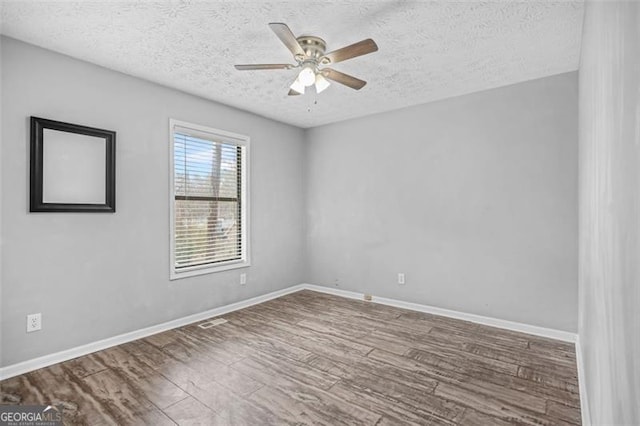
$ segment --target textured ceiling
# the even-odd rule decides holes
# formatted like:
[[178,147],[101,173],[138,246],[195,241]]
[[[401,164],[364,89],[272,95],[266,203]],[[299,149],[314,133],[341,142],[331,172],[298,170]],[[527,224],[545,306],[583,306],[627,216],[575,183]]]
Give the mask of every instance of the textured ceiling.
[[[70,2],[48,1],[3,1],[1,31],[5,35],[126,73],[297,126],[310,127],[574,70],[578,68],[583,10],[583,1],[463,1],[391,1],[310,1],[298,2],[236,1],[230,2],[208,1],[153,2],[145,1],[100,1]],[[378,52],[334,65],[336,69],[369,81],[359,92],[334,83],[324,93],[287,97],[288,87],[297,74],[295,70],[263,71],[236,71],[232,66],[237,63],[291,63],[293,58],[268,27],[268,22],[286,22],[296,35],[316,35],[324,38],[330,51],[371,36],[379,46]]]

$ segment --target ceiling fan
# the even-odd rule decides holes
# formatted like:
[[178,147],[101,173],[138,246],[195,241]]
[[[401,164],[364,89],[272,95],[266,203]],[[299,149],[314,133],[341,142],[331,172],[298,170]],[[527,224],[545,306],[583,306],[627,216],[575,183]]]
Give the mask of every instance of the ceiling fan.
[[236,70],[272,70],[302,68],[297,77],[290,87],[289,96],[305,94],[305,88],[315,86],[317,93],[323,92],[330,84],[328,79],[354,89],[358,90],[365,86],[367,82],[327,67],[321,69],[320,67],[375,52],[379,48],[372,39],[367,39],[325,54],[326,44],[323,39],[313,36],[301,36],[296,38],[287,25],[283,23],[270,23],[269,26],[276,35],[291,52],[297,64],[261,64],[235,65]]

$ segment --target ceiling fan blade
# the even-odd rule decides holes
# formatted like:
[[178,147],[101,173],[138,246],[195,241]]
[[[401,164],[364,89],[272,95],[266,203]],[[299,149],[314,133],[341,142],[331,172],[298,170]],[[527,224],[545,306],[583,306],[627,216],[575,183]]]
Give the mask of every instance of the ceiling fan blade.
[[378,47],[372,39],[366,39],[361,41],[337,50],[330,52],[323,56],[322,60],[329,60],[330,63],[335,63],[374,52],[378,50]]
[[236,70],[263,70],[284,69],[290,69],[296,66],[288,64],[246,64],[241,65],[235,65]]
[[350,75],[334,70],[330,68],[326,68],[321,71],[326,78],[349,87],[354,89],[359,90],[367,84],[366,81],[361,80]]
[[304,51],[296,39],[294,35],[287,25],[283,23],[269,23],[269,26],[276,35],[285,45],[293,54],[294,56],[298,55],[305,56],[305,52]]
[[289,93],[288,91],[288,96],[295,96],[300,95],[302,94],[292,89],[290,89]]

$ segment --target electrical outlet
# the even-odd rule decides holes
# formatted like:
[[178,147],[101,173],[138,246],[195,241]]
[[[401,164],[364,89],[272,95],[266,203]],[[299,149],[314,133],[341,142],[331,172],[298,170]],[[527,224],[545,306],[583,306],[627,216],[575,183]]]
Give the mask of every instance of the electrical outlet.
[[241,273],[240,276],[240,285],[246,285],[247,280],[246,277],[246,273]]
[[404,285],[405,283],[405,274],[403,273],[398,273],[398,284],[400,285]]
[[27,333],[36,331],[41,330],[42,326],[41,315],[41,313],[37,313],[35,314],[31,314],[27,315]]

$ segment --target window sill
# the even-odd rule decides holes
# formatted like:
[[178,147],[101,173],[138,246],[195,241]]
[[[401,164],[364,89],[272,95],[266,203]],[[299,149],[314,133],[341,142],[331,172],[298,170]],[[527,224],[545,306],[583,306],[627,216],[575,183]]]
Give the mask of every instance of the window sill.
[[225,263],[214,266],[205,266],[205,265],[177,271],[172,268],[170,272],[170,281],[191,277],[215,273],[224,271],[249,267],[251,262],[247,261],[235,261],[233,262]]

